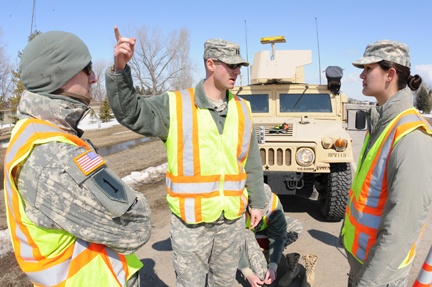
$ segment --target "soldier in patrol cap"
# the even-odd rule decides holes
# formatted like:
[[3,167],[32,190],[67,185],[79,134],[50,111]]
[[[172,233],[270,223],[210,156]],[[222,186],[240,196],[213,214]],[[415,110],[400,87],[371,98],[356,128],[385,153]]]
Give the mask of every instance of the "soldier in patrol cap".
[[173,261],[178,286],[232,286],[235,280],[237,266],[240,255],[240,245],[243,241],[245,223],[243,214],[249,202],[251,213],[251,227],[256,226],[260,220],[265,203],[262,169],[257,140],[253,127],[249,103],[231,93],[242,66],[247,66],[248,62],[241,57],[239,45],[222,39],[211,39],[205,42],[203,55],[206,73],[206,77],[193,88],[172,92],[168,92],[149,98],[144,98],[134,90],[130,67],[126,65],[133,55],[136,38],[122,38],[116,26],[114,30],[117,41],[114,51],[115,64],[106,74],[107,93],[113,111],[119,122],[135,132],[148,136],[156,136],[166,143],[168,157],[167,178],[166,182],[168,194],[167,199],[172,213],[171,220],[171,240],[173,251]]
[[23,50],[19,67],[22,81],[26,89],[22,95],[17,110],[19,121],[15,124],[5,157],[5,191],[8,223],[16,258],[21,268],[36,286],[139,286],[139,270],[143,265],[134,253],[149,240],[151,228],[150,208],[145,197],[124,184],[120,178],[109,169],[105,161],[83,137],[83,131],[78,128],[79,123],[89,110],[91,85],[98,80],[92,69],[91,55],[85,43],[74,34],[61,31],[50,31],[36,36]]
[[350,268],[348,286],[352,287],[357,286],[386,286],[399,287],[407,285],[409,272],[411,268],[432,201],[432,141],[432,130],[429,124],[417,110],[413,108],[412,92],[419,88],[422,80],[418,75],[411,76],[409,47],[400,41],[381,40],[368,45],[362,57],[353,62],[354,66],[362,69],[361,76],[364,96],[375,97],[378,105],[371,108],[368,117],[369,125],[350,192],[344,221],[341,232],[340,240],[346,251]]

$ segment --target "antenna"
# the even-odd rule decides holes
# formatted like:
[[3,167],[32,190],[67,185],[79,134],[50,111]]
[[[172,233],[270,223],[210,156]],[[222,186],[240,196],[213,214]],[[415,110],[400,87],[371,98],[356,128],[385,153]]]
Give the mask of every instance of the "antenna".
[[32,35],[33,23],[34,18],[34,14],[35,8],[36,0],[33,0],[32,16],[31,23],[30,35]]
[[[246,58],[247,62],[249,62],[248,57],[248,48],[247,35],[246,20],[244,21],[245,23],[245,31],[246,47]],[[248,79],[247,83],[249,86],[250,81],[249,83],[249,66],[247,66],[247,75]]]
[[321,72],[320,55],[320,49],[319,45],[318,28],[317,19],[315,16],[316,28],[317,37],[318,53],[319,69],[319,82],[321,86]]

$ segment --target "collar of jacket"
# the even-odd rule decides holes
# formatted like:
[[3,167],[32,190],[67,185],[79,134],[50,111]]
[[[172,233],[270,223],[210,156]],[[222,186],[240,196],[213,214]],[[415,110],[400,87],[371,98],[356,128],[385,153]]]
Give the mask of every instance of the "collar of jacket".
[[17,115],[19,119],[32,118],[37,118],[54,124],[68,133],[80,136],[84,133],[77,127],[80,121],[87,113],[90,109],[88,106],[76,100],[60,95],[52,95],[54,94],[43,95],[31,92],[26,90],[21,97],[21,99],[17,108]]
[[370,112],[371,134],[380,127],[386,126],[390,121],[394,119],[397,115],[406,110],[413,107],[412,94],[408,87],[398,91],[396,94],[389,98],[385,104],[381,106],[376,106],[372,107]]
[[[214,109],[214,105],[209,101],[205,93],[204,86],[204,84],[203,86],[205,80],[202,80],[196,85],[195,90],[195,96],[194,94],[195,102],[196,106],[201,109]],[[226,93],[226,96],[227,100],[229,99],[228,94],[228,89]]]

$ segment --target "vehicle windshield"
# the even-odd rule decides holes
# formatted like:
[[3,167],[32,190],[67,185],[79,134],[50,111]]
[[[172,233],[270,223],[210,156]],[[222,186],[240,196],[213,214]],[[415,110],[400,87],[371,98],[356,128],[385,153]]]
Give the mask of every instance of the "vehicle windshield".
[[279,112],[306,112],[327,113],[331,113],[332,111],[330,96],[329,94],[280,94],[280,103]]
[[252,113],[268,113],[269,111],[269,95],[267,94],[254,94],[252,95],[241,95],[240,97],[250,102]]
[[[300,94],[280,94],[280,101],[279,112],[290,113],[304,112],[325,113],[331,113],[332,109],[330,95],[328,94]],[[241,95],[241,97],[250,102],[252,113],[269,113],[269,94],[253,94],[251,95]]]

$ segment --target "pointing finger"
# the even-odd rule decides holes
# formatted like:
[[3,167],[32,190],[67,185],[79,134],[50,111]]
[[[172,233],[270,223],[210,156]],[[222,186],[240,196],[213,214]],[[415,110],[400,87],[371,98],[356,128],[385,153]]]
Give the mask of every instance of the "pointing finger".
[[118,42],[121,37],[119,30],[117,26],[115,26],[114,29],[116,39]]

